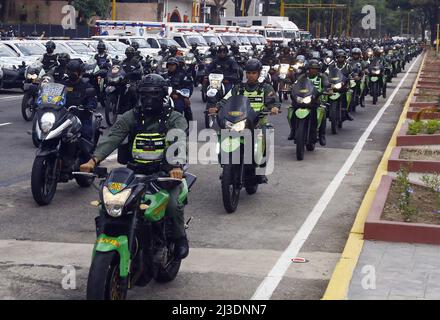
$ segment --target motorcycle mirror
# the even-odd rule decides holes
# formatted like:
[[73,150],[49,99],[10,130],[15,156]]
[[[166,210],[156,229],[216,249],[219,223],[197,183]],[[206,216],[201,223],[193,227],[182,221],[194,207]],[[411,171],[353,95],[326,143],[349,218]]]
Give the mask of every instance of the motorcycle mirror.
[[173,92],[173,88],[172,87],[168,87],[168,95],[172,95],[170,94]]

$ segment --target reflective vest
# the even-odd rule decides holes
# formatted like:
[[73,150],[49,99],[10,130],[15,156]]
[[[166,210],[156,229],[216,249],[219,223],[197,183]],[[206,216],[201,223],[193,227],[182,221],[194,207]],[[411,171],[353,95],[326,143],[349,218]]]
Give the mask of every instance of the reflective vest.
[[317,76],[313,78],[309,78],[309,79],[313,84],[318,91],[321,92],[322,92],[322,78]]
[[164,151],[166,147],[166,139],[164,134],[154,133],[140,133],[135,136],[132,147],[132,157],[136,163],[146,164],[154,162],[158,162],[162,160],[164,155]]
[[264,107],[264,91],[263,89],[259,89],[254,91],[249,91],[243,90],[243,95],[248,98],[252,108],[255,112],[260,112]]

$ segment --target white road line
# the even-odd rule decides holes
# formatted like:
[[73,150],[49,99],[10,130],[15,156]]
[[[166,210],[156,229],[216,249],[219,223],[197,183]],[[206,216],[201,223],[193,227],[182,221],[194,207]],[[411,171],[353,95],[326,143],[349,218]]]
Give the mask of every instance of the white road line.
[[410,67],[382,108],[379,111],[358,141],[348,158],[344,164],[328,186],[315,206],[301,227],[296,234],[287,248],[282,254],[276,263],[257,289],[251,299],[254,300],[269,300],[290,266],[292,257],[296,257],[300,251],[303,245],[308,238],[326,208],[338,189],[347,173],[355,162],[362,150],[365,144],[367,139],[391,103],[412,69],[419,59],[420,55]]
[[9,123],[4,123],[0,124],[0,127],[3,126],[9,125],[13,123],[11,123],[7,122]]
[[22,97],[22,95],[18,95],[16,96],[0,96],[0,100],[6,100],[21,99]]

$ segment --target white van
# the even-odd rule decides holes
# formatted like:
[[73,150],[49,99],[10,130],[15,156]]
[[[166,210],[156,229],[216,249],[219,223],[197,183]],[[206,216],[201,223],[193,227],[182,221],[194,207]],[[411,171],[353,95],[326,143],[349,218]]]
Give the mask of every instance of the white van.
[[[130,46],[133,42],[137,42],[139,45],[139,50],[142,54],[142,55],[146,57],[148,55],[152,57],[157,57],[157,55],[160,50],[160,46],[155,35],[145,35],[144,37],[134,36],[93,36],[92,39],[100,39],[108,41],[118,41]],[[154,49],[151,44],[155,45]]]
[[205,39],[200,33],[196,32],[170,32],[167,34],[167,38],[175,41],[183,48],[188,50],[191,49],[191,45],[194,43],[197,43],[199,52],[202,54],[206,54],[205,53],[209,48],[208,44]]

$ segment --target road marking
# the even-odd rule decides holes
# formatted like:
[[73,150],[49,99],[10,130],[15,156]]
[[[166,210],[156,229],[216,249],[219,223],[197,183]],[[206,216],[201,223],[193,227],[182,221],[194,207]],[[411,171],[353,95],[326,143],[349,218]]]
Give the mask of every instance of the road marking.
[[350,169],[362,151],[367,139],[391,103],[412,69],[419,59],[420,55],[410,67],[401,80],[399,84],[394,90],[384,105],[379,111],[358,141],[348,158],[326,189],[317,203],[301,227],[295,235],[290,244],[282,254],[276,263],[257,289],[251,299],[254,300],[269,300],[291,264],[291,257],[297,256],[306,240],[307,240],[321,216],[334,196],[342,182],[346,174]]
[[4,96],[0,97],[0,100],[8,100],[17,99],[21,99],[22,97],[22,95],[18,95],[16,96]]
[[13,123],[11,123],[7,122],[9,123],[4,123],[0,124],[0,127],[3,126],[9,125]]

